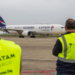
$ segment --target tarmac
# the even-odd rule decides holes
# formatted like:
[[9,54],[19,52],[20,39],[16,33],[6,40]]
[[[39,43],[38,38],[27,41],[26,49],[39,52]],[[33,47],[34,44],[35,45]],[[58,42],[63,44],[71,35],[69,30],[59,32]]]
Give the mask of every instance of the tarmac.
[[11,36],[7,37],[9,36],[0,36],[2,39],[10,40],[15,42],[15,43],[20,45],[22,50],[22,57],[21,61],[22,59],[22,64],[21,75],[56,75],[56,65],[57,57],[53,56],[52,54],[52,50],[55,43],[57,39],[57,37],[41,37],[31,38],[27,37],[23,38],[20,38],[16,36],[15,37],[13,36],[9,37]]

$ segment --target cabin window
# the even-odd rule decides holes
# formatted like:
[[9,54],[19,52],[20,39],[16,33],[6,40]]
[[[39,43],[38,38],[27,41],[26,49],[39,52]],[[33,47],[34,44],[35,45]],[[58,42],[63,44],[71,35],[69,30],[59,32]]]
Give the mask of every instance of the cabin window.
[[64,28],[66,27],[62,27],[60,28]]

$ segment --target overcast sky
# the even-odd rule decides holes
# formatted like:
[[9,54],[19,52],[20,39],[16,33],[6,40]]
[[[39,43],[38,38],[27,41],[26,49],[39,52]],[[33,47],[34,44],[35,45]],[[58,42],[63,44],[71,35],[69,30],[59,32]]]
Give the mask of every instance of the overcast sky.
[[69,18],[71,18],[75,19],[75,0],[0,0],[0,14],[8,25],[11,24],[29,24],[44,23],[56,24],[60,24],[64,25],[66,20]]

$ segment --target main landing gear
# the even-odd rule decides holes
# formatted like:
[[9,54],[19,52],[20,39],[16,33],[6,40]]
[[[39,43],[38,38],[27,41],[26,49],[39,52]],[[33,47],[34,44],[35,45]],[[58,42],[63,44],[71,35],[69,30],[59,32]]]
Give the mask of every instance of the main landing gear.
[[24,36],[19,36],[19,38],[24,38]]
[[[35,38],[35,36],[33,35],[29,36],[32,38]],[[20,35],[19,38],[24,38],[24,36]]]
[[35,38],[35,36],[33,35],[29,36],[32,38]]

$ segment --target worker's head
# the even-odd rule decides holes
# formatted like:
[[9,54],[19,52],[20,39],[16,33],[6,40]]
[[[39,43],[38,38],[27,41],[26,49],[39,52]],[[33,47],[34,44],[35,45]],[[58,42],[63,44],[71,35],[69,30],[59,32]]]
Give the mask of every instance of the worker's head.
[[66,32],[73,31],[75,32],[75,20],[71,19],[69,19],[66,21],[65,28]]

